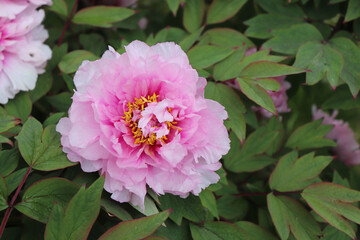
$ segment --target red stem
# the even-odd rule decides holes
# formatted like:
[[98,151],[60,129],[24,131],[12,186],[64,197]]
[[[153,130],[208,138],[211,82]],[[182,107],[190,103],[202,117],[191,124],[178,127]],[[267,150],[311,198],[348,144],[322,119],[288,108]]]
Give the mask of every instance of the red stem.
[[7,210],[5,213],[3,220],[0,227],[0,240],[5,229],[5,227],[12,211],[14,207],[14,204],[24,184],[32,169],[32,167],[30,166],[24,176],[13,197],[12,197],[11,201]]
[[57,46],[60,46],[61,45],[67,29],[69,26],[72,18],[76,10],[76,8],[78,4],[78,0],[76,0],[73,7],[71,12],[68,18],[67,19],[63,29],[58,43]]

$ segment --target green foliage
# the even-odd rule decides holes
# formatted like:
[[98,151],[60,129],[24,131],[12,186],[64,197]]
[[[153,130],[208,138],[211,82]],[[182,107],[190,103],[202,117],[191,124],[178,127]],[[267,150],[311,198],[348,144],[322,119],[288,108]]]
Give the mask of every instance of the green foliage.
[[[104,1],[52,0],[52,5],[41,7],[45,12],[44,26],[50,34],[46,43],[53,51],[45,69],[38,77],[35,88],[27,92],[20,92],[6,103],[0,106],[0,220],[7,223],[0,239],[135,239],[207,239],[248,239],[252,240],[297,239],[347,240],[356,238],[359,232],[360,170],[358,166],[345,165],[352,155],[346,155],[341,148],[346,145],[355,156],[358,148],[355,143],[350,144],[341,130],[349,127],[356,142],[360,140],[360,100],[357,96],[360,89],[360,2],[356,0],[141,0],[130,6],[116,6]],[[145,210],[131,203],[114,201],[104,188],[105,175],[99,178],[99,173],[84,173],[79,166],[69,161],[62,148],[56,126],[61,118],[66,117],[75,91],[74,75],[84,60],[96,61],[110,46],[122,53],[132,40],[141,40],[150,45],[168,41],[177,43],[189,57],[190,64],[207,82],[204,93],[206,98],[215,100],[225,107],[228,117],[224,122],[231,141],[230,151],[220,161],[222,165],[216,172],[219,176],[219,181],[202,190],[198,196],[191,194],[186,198],[166,193],[160,196],[148,187],[144,202]],[[312,121],[311,109],[313,105],[335,115],[340,127],[323,124],[323,120]],[[287,96],[282,101],[287,101],[291,111],[284,113],[279,106],[280,93],[286,91]],[[336,130],[341,139],[329,140]],[[1,59],[0,68],[5,68],[6,62]],[[284,86],[283,75],[291,87]],[[97,139],[103,145],[109,145],[102,139]]]
[[54,124],[43,129],[42,124],[32,117],[27,120],[19,134],[17,138],[21,155],[28,164],[28,165],[34,169],[45,171],[49,171],[67,167],[75,164],[67,160],[67,159],[61,148],[60,143],[60,134],[56,132]]

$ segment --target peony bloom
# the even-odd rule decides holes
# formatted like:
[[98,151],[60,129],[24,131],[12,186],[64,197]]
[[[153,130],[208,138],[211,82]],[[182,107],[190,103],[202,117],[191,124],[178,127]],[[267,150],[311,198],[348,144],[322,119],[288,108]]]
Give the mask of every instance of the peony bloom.
[[51,49],[42,43],[48,38],[48,34],[41,23],[44,18],[44,10],[36,10],[37,7],[44,3],[48,4],[52,2],[45,0],[31,0],[30,2],[26,0],[20,1],[1,0],[0,3],[0,104],[8,103],[8,99],[12,99],[20,91],[25,91],[34,89],[38,74],[43,73],[46,63],[51,57]]
[[74,79],[77,90],[74,95],[68,118],[61,118],[56,130],[62,134],[61,141],[63,150],[71,161],[80,163],[83,170],[87,172],[99,171],[105,175],[105,189],[112,194],[112,198],[120,202],[130,202],[143,208],[147,185],[158,194],[169,193],[186,197],[191,192],[197,196],[203,189],[219,180],[219,176],[214,172],[222,166],[218,159],[228,152],[230,139],[222,121],[228,117],[224,107],[217,102],[204,98],[205,79],[199,77],[196,71],[190,66],[187,56],[178,45],[171,42],[157,44],[151,47],[140,41],[134,41],[125,47],[127,52],[120,55],[111,48],[105,52],[101,59],[93,62],[84,61],[76,73]]
[[[278,81],[280,85],[280,88],[277,92],[266,90],[272,99],[277,112],[280,113],[290,112],[292,110],[288,107],[287,103],[288,99],[286,92],[291,86],[289,82],[285,81],[285,76],[281,76],[272,78]],[[273,114],[265,109],[261,107],[253,107],[252,109],[255,111],[259,112],[262,116],[269,118],[273,116]],[[237,89],[241,89],[240,88],[236,80],[231,80],[231,82],[229,82],[229,85]],[[247,56],[257,52],[256,48],[251,48],[246,51],[245,56]]]
[[338,144],[333,149],[337,157],[338,158],[348,165],[355,165],[360,164],[360,152],[359,145],[355,138],[354,134],[347,122],[340,120],[334,119],[339,112],[335,110],[331,116],[327,114],[313,106],[312,111],[314,120],[318,119],[323,118],[323,124],[327,124],[334,125],[334,128],[325,136],[328,138],[335,141]]

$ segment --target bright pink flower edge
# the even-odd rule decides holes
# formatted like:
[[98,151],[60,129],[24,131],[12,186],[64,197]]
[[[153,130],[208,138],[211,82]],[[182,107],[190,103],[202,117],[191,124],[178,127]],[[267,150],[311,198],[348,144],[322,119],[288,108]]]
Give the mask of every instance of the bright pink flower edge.
[[323,119],[323,124],[327,124],[334,125],[334,128],[325,136],[328,138],[335,141],[337,144],[337,146],[333,148],[337,158],[341,160],[348,165],[355,165],[360,164],[360,152],[359,145],[355,138],[354,134],[352,130],[349,126],[347,122],[340,120],[335,119],[338,113],[339,112],[335,110],[331,116],[319,109],[313,106],[312,111],[314,120]]
[[[61,143],[70,161],[80,162],[82,169],[87,172],[99,171],[105,175],[105,189],[112,194],[112,198],[120,202],[130,202],[143,208],[147,185],[158,194],[170,193],[186,198],[190,192],[197,195],[206,187],[218,181],[220,177],[214,172],[221,167],[220,158],[228,152],[230,142],[227,131],[223,124],[223,120],[227,119],[227,113],[219,103],[204,98],[205,79],[199,77],[196,71],[190,65],[187,56],[178,45],[171,42],[157,44],[150,47],[139,41],[134,41],[125,47],[127,52],[120,55],[111,48],[105,52],[101,59],[93,62],[84,61],[76,73],[74,80],[77,90],[74,95],[68,118],[61,119],[56,130],[62,134]],[[130,125],[135,122],[144,136],[156,135],[156,143],[152,145],[138,142]],[[133,104],[135,99],[157,99],[147,104],[143,110],[136,110]],[[133,109],[131,117],[126,117],[125,112],[129,113],[129,104]]]

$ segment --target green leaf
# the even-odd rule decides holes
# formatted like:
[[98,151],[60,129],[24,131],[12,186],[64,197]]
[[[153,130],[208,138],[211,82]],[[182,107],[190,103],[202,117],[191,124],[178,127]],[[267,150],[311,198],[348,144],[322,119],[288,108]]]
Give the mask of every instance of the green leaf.
[[275,91],[275,92],[279,91],[280,87],[280,83],[275,79],[271,78],[270,79],[264,78],[260,79],[257,79],[257,84],[261,87],[267,90],[271,91]]
[[241,8],[246,2],[246,0],[213,0],[213,1],[208,10],[207,17],[207,24],[211,24],[223,22],[235,15]]
[[229,122],[229,126],[234,132],[238,138],[242,141],[245,139],[246,131],[246,127],[245,120],[243,114],[245,112],[245,108],[240,98],[236,92],[229,87],[223,84],[217,84],[209,82],[205,88],[205,97],[217,101],[224,106],[228,114],[230,120]]
[[186,30],[191,33],[196,31],[201,26],[204,13],[205,5],[204,0],[186,0],[185,7],[184,5],[183,20],[183,24]]
[[323,182],[322,183],[314,184],[305,189],[301,195],[311,208],[325,220],[330,224],[341,231],[345,233],[353,239],[355,237],[355,233],[349,222],[344,219],[345,218],[350,220],[360,225],[360,211],[358,208],[351,204],[352,203],[360,201],[360,192],[333,183]]
[[208,38],[209,44],[224,47],[243,47],[247,48],[255,46],[245,35],[240,32],[230,28],[212,28],[214,29],[207,30],[203,35],[204,38]]
[[360,98],[358,98],[354,99],[351,94],[347,89],[343,88],[337,88],[335,92],[329,96],[325,102],[321,105],[321,108],[325,110],[329,109],[348,110],[360,108]]
[[74,165],[75,163],[70,162],[62,151],[60,143],[60,134],[56,132],[54,125],[46,127],[44,131],[40,122],[39,122],[34,118],[30,117],[26,122],[17,137],[20,152],[25,161],[34,169],[39,170],[46,171],[50,171],[63,168]]
[[97,180],[87,189],[83,186],[70,201],[65,210],[58,204],[56,204],[50,217],[46,227],[45,236],[45,240],[76,240],[87,239],[92,226],[94,223],[100,211],[100,200],[104,183],[104,177],[102,176]]
[[84,50],[76,50],[66,54],[62,59],[59,64],[59,67],[62,72],[69,74],[75,72],[84,60],[86,60],[93,61],[98,59],[98,57],[92,53],[88,51]]
[[0,175],[0,211],[1,211],[8,208],[7,197],[8,196],[6,183],[3,177],[3,176]]
[[[168,217],[171,211],[167,210],[151,216],[141,218],[128,221],[122,222],[106,231],[98,240],[123,240],[142,239],[147,237],[151,235]],[[141,231],[139,231],[139,226],[141,226]]]
[[218,209],[219,214],[222,218],[232,220],[236,219],[237,220],[241,219],[245,217],[249,210],[249,204],[244,198],[240,198],[232,195],[227,194],[217,199],[217,203]]
[[323,40],[322,34],[312,25],[307,23],[302,24],[298,24],[286,29],[278,30],[273,32],[274,37],[263,44],[263,48],[269,48],[273,51],[286,54],[295,55],[297,52],[300,46],[309,41],[315,41],[319,42]]
[[146,216],[154,215],[155,214],[159,213],[159,211],[154,202],[149,196],[145,196],[144,202],[144,206],[145,210],[144,212],[139,206],[134,205],[130,203],[133,207]]
[[192,45],[197,41],[204,28],[203,26],[196,31],[185,38],[179,43],[180,46],[185,52],[189,50]]
[[233,224],[225,222],[218,221],[216,222],[206,222],[201,226],[190,224],[190,228],[192,237],[195,240],[206,240],[239,239],[247,239],[247,237],[245,231],[239,227]]
[[69,90],[72,92],[75,90],[76,90],[76,88],[72,78],[68,75],[64,73],[63,72],[62,76]]
[[266,152],[273,146],[280,134],[279,130],[275,128],[268,128],[267,125],[259,128],[254,132],[248,136],[241,149],[236,151],[233,155],[227,155],[223,157],[224,161],[225,167],[231,171],[236,172],[250,172],[258,170],[263,168],[275,162],[275,159],[265,155],[259,155]]
[[308,42],[301,46],[296,56],[296,60],[294,66],[303,68],[307,68],[312,71],[306,73],[306,80],[307,84],[312,85],[318,82],[325,77],[329,82],[332,87],[337,87],[344,64],[344,60],[341,54],[336,50],[332,48],[329,44],[323,45],[317,42]]
[[274,114],[276,114],[276,110],[272,99],[269,94],[265,89],[260,86],[253,80],[245,78],[236,78],[237,81],[243,94],[244,94],[250,99],[268,111]]
[[242,71],[240,75],[240,77],[255,78],[261,78],[276,77],[285,75],[296,74],[304,72],[306,70],[294,67],[293,67],[283,64],[276,63],[268,61],[260,61],[256,62],[253,62],[246,66]]
[[9,114],[19,118],[24,122],[25,122],[31,113],[32,109],[32,103],[28,93],[24,92],[20,92],[22,93],[17,94],[15,98],[9,101],[5,106],[5,108]]
[[234,53],[224,60],[216,64],[214,68],[214,79],[221,81],[232,79],[237,77],[241,74],[245,67],[252,63],[262,61],[278,62],[284,60],[284,57],[274,56],[268,55],[270,51],[268,50],[264,50],[258,51],[254,53],[244,57],[245,52],[245,48],[243,47],[234,52]]
[[20,123],[21,121],[21,120],[15,117],[10,115],[0,106],[0,133],[3,132],[7,131],[9,129],[14,127]]
[[59,14],[60,16],[65,17],[68,15],[68,9],[67,4],[65,0],[53,0],[52,2],[52,6],[49,7],[49,10],[53,11]]
[[95,6],[91,7],[84,8],[77,12],[72,19],[72,22],[78,24],[84,24],[93,26],[106,27],[111,27],[113,23],[121,21],[135,14],[134,10],[126,8],[109,6]]
[[301,150],[306,149],[326,147],[333,147],[337,145],[331,140],[325,137],[326,134],[332,130],[333,126],[331,125],[322,125],[322,121],[320,118],[319,120],[308,123],[296,129],[291,135],[287,141],[286,146],[292,149],[296,149]]
[[281,239],[284,240],[288,239],[291,230],[296,239],[307,240],[318,239],[318,237],[321,233],[321,230],[318,224],[308,211],[298,202],[293,199],[286,196],[276,196],[271,192],[267,197],[268,208],[272,219],[276,229]]
[[125,221],[132,220],[132,216],[125,210],[121,207],[119,202],[102,198],[101,201],[101,205],[110,216],[114,215],[115,216],[121,220]]
[[37,80],[35,89],[34,89],[28,93],[31,99],[32,103],[34,103],[42,97],[47,93],[48,93],[52,85],[53,81],[53,79],[51,73],[47,72],[46,72],[43,74],[39,75]]
[[167,3],[174,16],[176,16],[176,14],[180,4],[180,0],[167,0]]
[[169,218],[174,221],[176,224],[180,225],[183,217],[191,221],[196,222],[200,222],[204,220],[204,211],[199,198],[191,194],[185,199],[179,197],[171,194],[165,194],[159,198],[160,202],[160,207],[162,210],[171,209],[173,210]]
[[212,215],[218,219],[219,219],[219,216],[216,201],[215,197],[212,191],[205,189],[199,194],[199,196],[200,200],[203,206],[209,210]]
[[360,17],[360,1],[356,0],[349,0],[348,6],[345,17],[345,22],[347,22],[351,21]]
[[276,167],[272,173],[269,180],[270,188],[274,190],[281,191],[295,191],[303,189],[308,186],[314,183],[315,178],[321,173],[323,169],[329,165],[332,160],[332,156],[321,156],[315,157],[313,152],[307,154],[298,159],[298,153],[294,151],[287,154],[280,159]]
[[239,227],[245,231],[246,235],[248,235],[250,240],[276,240],[277,238],[263,228],[251,222],[243,221],[240,221],[235,223],[235,225]]
[[229,55],[233,53],[233,50],[229,48],[224,47],[220,47],[208,45],[203,45],[205,46],[196,46],[191,49],[188,53],[189,60],[192,67],[197,68],[201,68],[200,69],[208,67],[220,61],[229,56]]
[[72,98],[71,100],[72,94],[68,92],[61,92],[60,94],[52,96],[47,96],[46,99],[53,107],[59,111],[66,112],[67,112],[70,107],[72,103]]
[[296,4],[288,4],[287,2],[280,0],[256,0],[257,3],[266,11],[270,13],[274,13],[279,15],[283,15],[293,17],[301,18],[305,17],[305,15],[302,10],[300,6]]
[[351,40],[343,37],[337,37],[332,39],[331,38],[330,43],[332,47],[343,55],[345,63],[343,70],[341,73],[340,78],[346,82],[349,87],[351,92],[353,96],[357,96],[360,88],[360,80],[359,82],[360,74],[360,68],[357,66],[360,61],[360,48],[354,44]]
[[[330,225],[327,225],[323,231],[323,236],[322,240],[353,240],[349,236],[333,227]],[[356,228],[357,227],[353,225],[353,227],[354,227]]]
[[257,15],[253,18],[244,22],[248,27],[245,32],[246,36],[255,38],[264,39],[269,38],[273,36],[272,32],[275,31],[288,28],[293,25],[301,23],[305,21],[301,18],[296,18],[292,16],[287,16],[275,14],[261,14]]
[[41,222],[46,223],[48,220],[52,210],[55,202],[63,208],[65,208],[67,204],[70,200],[76,193],[80,189],[77,185],[70,181],[66,179],[62,178],[49,178],[36,182],[29,187],[24,194],[20,203],[15,206],[16,209],[31,218]]
[[52,58],[48,61],[47,66],[46,65],[47,70],[53,70],[59,63],[64,55],[67,53],[68,49],[68,44],[66,43],[64,43],[59,46],[55,45],[52,50]]
[[10,150],[4,150],[0,151],[0,167],[1,165],[0,171],[0,175],[4,176],[5,177],[12,173],[16,168],[18,166],[19,158],[20,160],[20,155],[16,148],[14,148]]
[[26,173],[27,169],[28,168],[25,168],[18,170],[10,174],[9,176],[5,177],[5,179],[8,191],[8,195],[10,195],[20,184],[22,180]]
[[66,113],[62,112],[58,112],[60,113],[55,113],[51,115],[44,121],[43,126],[46,127],[53,124],[54,125],[56,125],[59,121],[62,118],[66,116]]

